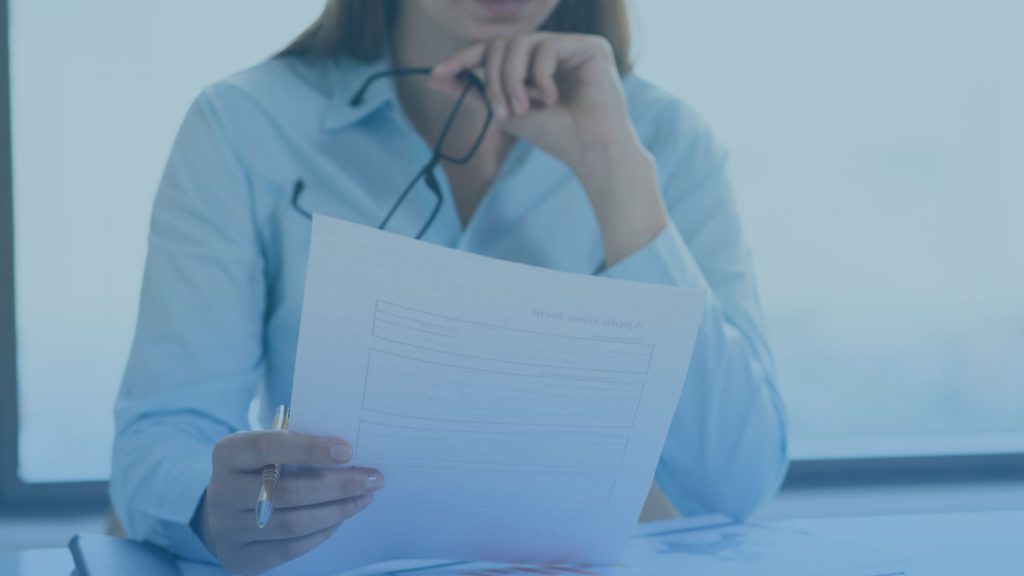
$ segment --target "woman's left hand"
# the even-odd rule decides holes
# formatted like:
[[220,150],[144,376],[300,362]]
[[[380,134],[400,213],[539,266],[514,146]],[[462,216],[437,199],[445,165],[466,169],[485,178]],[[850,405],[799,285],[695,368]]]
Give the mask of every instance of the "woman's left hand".
[[606,266],[610,267],[653,240],[667,225],[668,217],[662,200],[653,158],[642,145],[630,118],[626,99],[611,46],[602,36],[538,32],[507,39],[497,39],[467,47],[433,69],[431,80],[432,87],[457,95],[464,87],[459,76],[464,69],[481,74],[486,86],[487,97],[501,127],[510,134],[538,146],[570,167],[584,186],[596,214],[602,234]]
[[594,35],[538,32],[510,38],[497,39],[469,46],[434,68],[430,85],[456,95],[464,88],[458,74],[464,70],[476,71],[486,85],[487,98],[498,122],[506,131],[538,146],[579,172],[585,169],[592,151],[641,152],[642,148],[631,121],[611,44],[603,37]]

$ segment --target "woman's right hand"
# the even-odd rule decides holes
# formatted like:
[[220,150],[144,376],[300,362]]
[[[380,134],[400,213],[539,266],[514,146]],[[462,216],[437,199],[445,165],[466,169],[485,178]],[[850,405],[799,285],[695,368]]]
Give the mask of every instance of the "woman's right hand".
[[[239,432],[226,437],[213,448],[213,472],[195,524],[201,538],[225,569],[243,574],[258,574],[310,551],[329,537],[342,522],[366,508],[373,501],[373,493],[383,486],[383,478],[379,471],[368,469],[340,469],[335,467],[349,462],[352,456],[351,447],[341,439],[278,431]],[[256,525],[255,508],[261,470],[266,464],[301,465],[282,474],[275,491],[273,513],[267,525],[261,529]]]

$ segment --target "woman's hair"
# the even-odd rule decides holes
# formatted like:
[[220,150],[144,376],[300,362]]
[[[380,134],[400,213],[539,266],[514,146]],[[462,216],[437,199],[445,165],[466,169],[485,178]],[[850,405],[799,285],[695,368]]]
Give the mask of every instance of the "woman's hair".
[[[373,61],[382,55],[395,19],[399,0],[328,0],[322,15],[280,54],[330,57],[341,55],[363,61]],[[541,28],[541,30],[601,35],[609,41],[613,49],[619,71],[625,73],[631,70],[630,51],[630,30],[626,0],[562,0]]]

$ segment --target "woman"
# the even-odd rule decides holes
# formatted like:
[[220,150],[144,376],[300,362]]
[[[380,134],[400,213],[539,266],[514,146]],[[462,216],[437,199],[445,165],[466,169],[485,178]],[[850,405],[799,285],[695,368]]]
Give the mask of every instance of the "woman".
[[[322,17],[282,55],[207,88],[198,98],[183,123],[156,200],[136,337],[118,403],[111,499],[130,533],[192,558],[217,560],[233,571],[260,572],[314,548],[342,522],[366,507],[385,482],[380,471],[316,468],[348,461],[352,452],[344,440],[248,430],[247,409],[262,382],[265,407],[288,403],[312,211],[329,214],[480,254],[559,269],[632,280],[703,288],[710,294],[689,375],[659,466],[656,482],[683,514],[719,512],[743,518],[778,488],[786,468],[784,420],[776,392],[750,263],[724,167],[725,156],[691,109],[628,72],[628,27],[623,0],[330,0]],[[304,473],[289,474],[280,484],[273,521],[262,531],[253,522],[256,472],[267,463],[305,464]],[[432,159],[438,170],[420,171]],[[464,92],[468,100],[451,111]]]

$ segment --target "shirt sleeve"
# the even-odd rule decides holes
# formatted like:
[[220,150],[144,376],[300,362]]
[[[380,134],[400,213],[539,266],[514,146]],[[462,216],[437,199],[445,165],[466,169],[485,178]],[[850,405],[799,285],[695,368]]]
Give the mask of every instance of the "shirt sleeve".
[[189,559],[213,561],[212,555],[189,525],[212,473],[212,446],[227,434],[248,428],[248,408],[263,371],[263,321],[265,302],[264,264],[253,214],[249,180],[228,139],[218,99],[209,88],[191,106],[174,145],[155,200],[135,337],[115,409],[116,426],[110,494],[116,513],[131,536],[155,543]]
[[663,193],[670,216],[670,224],[649,244],[601,273],[605,276],[636,281],[700,288],[709,294],[685,384],[656,472],[656,482],[681,514],[721,513],[739,519],[746,518],[763,502],[777,492],[788,466],[784,410],[774,383],[772,359],[766,339],[750,254],[742,234],[737,208],[725,170],[726,156],[692,112],[678,105],[661,115],[660,127],[646,143],[655,157]]

